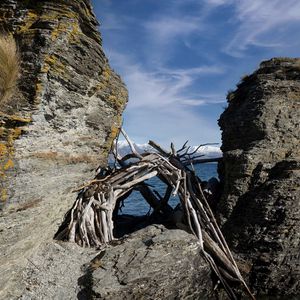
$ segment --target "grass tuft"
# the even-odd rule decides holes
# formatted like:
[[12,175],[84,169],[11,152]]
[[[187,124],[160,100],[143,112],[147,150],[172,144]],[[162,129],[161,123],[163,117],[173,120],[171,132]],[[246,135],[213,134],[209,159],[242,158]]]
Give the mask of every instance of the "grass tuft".
[[17,82],[19,74],[20,68],[20,57],[18,49],[15,40],[12,36],[2,35],[0,38],[0,105],[3,105],[7,103],[15,92],[17,87]]

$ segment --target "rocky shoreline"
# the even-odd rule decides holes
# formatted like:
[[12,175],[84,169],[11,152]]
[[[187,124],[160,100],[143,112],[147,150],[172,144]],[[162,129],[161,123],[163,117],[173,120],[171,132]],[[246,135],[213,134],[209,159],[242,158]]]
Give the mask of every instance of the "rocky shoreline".
[[[3,0],[0,6],[0,27],[14,35],[19,43],[22,56],[22,77],[20,89],[9,107],[0,107],[0,143],[10,151],[1,152],[0,161],[2,167],[9,159],[13,162],[1,178],[1,197],[5,204],[0,214],[0,299],[213,299],[228,299],[223,290],[216,287],[217,283],[206,261],[200,256],[197,241],[194,236],[180,229],[168,229],[160,224],[153,224],[127,235],[100,249],[80,247],[72,243],[54,241],[53,237],[60,225],[65,212],[70,208],[76,197],[72,190],[94,176],[94,168],[106,164],[110,147],[121,126],[122,113],[127,101],[127,91],[119,76],[112,71],[102,49],[100,36],[90,2],[86,0],[45,1],[37,6],[35,1]],[[228,107],[218,120],[222,131],[222,148],[224,156],[219,168],[222,189],[220,201],[213,208],[241,270],[257,299],[300,299],[300,236],[300,155],[299,151],[300,129],[300,59],[274,58],[261,64],[258,70],[241,81],[235,91],[228,95]],[[62,26],[53,20],[53,15],[60,17]]]

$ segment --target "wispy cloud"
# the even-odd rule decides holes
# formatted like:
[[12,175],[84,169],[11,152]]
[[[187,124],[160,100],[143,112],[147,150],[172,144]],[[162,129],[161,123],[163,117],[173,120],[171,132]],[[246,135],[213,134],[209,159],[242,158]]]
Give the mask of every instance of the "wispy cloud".
[[[193,143],[199,143],[199,138],[203,142],[209,140],[214,142],[219,140],[219,131],[216,122],[199,113],[194,110],[195,107],[216,103],[224,102],[225,99],[222,94],[213,94],[199,93],[196,95],[190,92],[189,89],[199,77],[215,74],[222,74],[225,70],[220,66],[205,66],[183,69],[177,69],[163,68],[152,70],[148,70],[142,65],[136,62],[132,58],[114,51],[110,51],[111,59],[118,67],[118,71],[120,71],[129,91],[129,96],[130,100],[125,115],[125,125],[128,132],[136,142],[143,143],[148,139],[155,139],[161,144],[165,145],[171,141],[181,143],[188,139]],[[199,137],[199,128],[205,128],[205,130]]]
[[[289,56],[291,52],[286,51],[293,41],[294,49],[300,46],[297,35],[300,21],[300,0],[251,0],[178,0],[160,1],[146,0],[142,1],[132,0],[124,1],[94,0],[94,4],[98,9],[102,27],[104,44],[111,63],[127,84],[129,92],[129,102],[125,115],[125,126],[128,126],[128,132],[138,142],[145,142],[144,136],[152,132],[156,135],[152,138],[163,140],[173,135],[173,140],[183,141],[188,134],[195,139],[201,137],[206,141],[219,140],[219,133],[216,120],[221,112],[219,103],[225,102],[225,93],[237,82],[243,73],[251,71],[263,58],[279,55]],[[260,54],[256,54],[253,50],[261,50]]]
[[151,37],[152,41],[161,45],[163,44],[167,44],[171,42],[175,39],[182,38],[200,31],[201,27],[201,18],[197,17],[185,17],[174,15],[173,17],[169,16],[162,16],[146,22],[144,25],[147,31],[147,34]]
[[[298,39],[297,35],[300,22],[300,2],[297,0],[274,0],[270,1],[262,0],[205,0],[209,12],[222,9],[226,7],[232,8],[232,13],[227,21],[227,26],[232,26],[233,28],[228,40],[222,50],[227,54],[238,58],[247,55],[247,50],[252,46],[264,48],[287,48],[291,37],[294,33],[295,39]],[[300,40],[298,43],[293,43],[300,45]]]
[[151,139],[155,140],[159,143],[164,146],[170,145],[170,142],[175,142],[175,146],[181,146],[187,139],[193,145],[208,142],[218,142],[220,139],[220,133],[216,122],[212,119],[204,115],[198,113],[192,109],[179,109],[175,106],[171,105],[160,109],[154,107],[146,109],[132,109],[126,111],[124,118],[127,131],[137,143],[144,143]]
[[[130,57],[111,51],[110,53],[113,61],[118,65],[118,69],[122,72],[125,81],[129,90],[130,100],[128,108],[148,108],[153,107],[157,108],[168,107],[169,105],[173,105],[177,106],[182,105],[197,106],[202,105],[216,101],[220,101],[220,95],[208,95],[204,93],[196,96],[191,93],[189,89],[199,77],[214,74],[222,74],[225,70],[220,66],[205,66],[183,69],[157,68],[154,70],[147,71],[144,66],[133,61]],[[216,100],[212,98],[216,96]]]
[[212,6],[218,6],[231,4],[231,3],[236,0],[205,0],[204,2],[209,5]]
[[124,25],[120,19],[116,17],[113,13],[106,13],[104,18],[103,19],[101,23],[101,26],[102,30],[122,30],[124,27]]
[[253,45],[261,47],[280,47],[285,46],[285,41],[281,36],[280,40],[276,40],[281,30],[288,32],[289,28],[296,25],[300,26],[300,2],[297,0],[275,0],[271,1],[259,0],[248,1],[244,0],[234,0],[233,4],[235,8],[234,22],[238,23],[237,30],[232,39],[224,49],[226,53],[236,56],[242,56],[244,51],[250,46]]
[[[184,16],[181,10],[189,1],[193,3],[194,0],[174,1],[172,8],[166,12],[160,11],[143,20],[135,20],[142,35],[143,44],[137,45],[145,55],[145,60],[141,61],[134,53],[123,52],[114,47],[107,50],[111,63],[121,75],[129,90],[129,101],[125,116],[125,125],[130,135],[138,142],[145,142],[145,135],[154,134],[153,138],[164,144],[171,138],[174,142],[181,143],[188,138],[195,143],[199,142],[199,128],[205,128],[205,132],[200,136],[205,140],[211,140],[211,136],[215,136],[214,142],[219,140],[219,132],[216,122],[197,112],[198,107],[214,103],[225,102],[225,97],[220,93],[209,93],[195,87],[201,78],[225,73],[225,67],[220,64],[195,64],[191,67],[170,67],[169,60],[171,51],[176,52],[180,43],[193,47],[190,39],[200,34],[205,27],[202,23],[205,15],[199,14],[193,16],[188,14]],[[103,29],[113,34],[124,35],[128,34],[129,26],[135,23],[126,21],[127,16],[116,16],[112,10],[108,10],[103,21]]]

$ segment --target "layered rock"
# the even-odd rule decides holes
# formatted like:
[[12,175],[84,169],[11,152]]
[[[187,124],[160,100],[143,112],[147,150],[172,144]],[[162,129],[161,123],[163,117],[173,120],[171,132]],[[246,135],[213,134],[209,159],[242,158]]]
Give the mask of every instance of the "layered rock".
[[90,1],[86,0],[33,1],[5,0],[0,3],[0,31],[12,34],[18,43],[21,55],[21,74],[17,90],[11,99],[4,105],[0,105],[0,170],[1,180],[0,187],[1,207],[7,207],[0,220],[0,270],[1,274],[0,283],[1,288],[0,297],[13,297],[21,293],[22,287],[18,277],[23,267],[28,263],[27,259],[41,242],[52,237],[56,230],[60,221],[74,199],[73,188],[94,176],[93,171],[97,166],[106,164],[108,150],[121,125],[121,114],[127,102],[127,91],[120,78],[110,67],[101,45],[101,37],[97,29],[98,24],[93,13]]
[[228,241],[233,249],[247,259],[252,266],[250,273],[250,285],[260,295],[268,295],[270,300],[274,296],[293,298],[299,297],[300,267],[300,256],[299,252],[300,242],[300,155],[299,146],[300,130],[299,126],[300,114],[300,59],[273,59],[262,63],[257,71],[243,79],[236,90],[228,95],[228,107],[221,116],[219,123],[222,130],[222,149],[224,153],[224,162],[220,167],[223,190],[222,200],[219,206],[220,218],[223,224],[223,230]]

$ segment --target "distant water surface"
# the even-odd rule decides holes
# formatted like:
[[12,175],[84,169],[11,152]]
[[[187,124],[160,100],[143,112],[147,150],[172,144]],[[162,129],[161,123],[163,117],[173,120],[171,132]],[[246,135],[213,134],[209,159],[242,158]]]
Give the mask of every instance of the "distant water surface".
[[[148,213],[150,209],[149,205],[144,199],[138,191],[134,191],[124,202],[125,207],[122,208],[122,212],[119,213],[121,214],[140,215],[144,215]],[[217,163],[208,163],[204,164],[200,164],[195,166],[195,170],[200,179],[205,181],[212,177],[218,178],[217,167]],[[166,189],[166,185],[162,181],[155,177],[147,181],[148,184],[152,185],[154,189],[158,191],[161,196],[165,195],[164,194]],[[169,203],[174,208],[179,202],[178,196],[174,197],[171,196]]]

